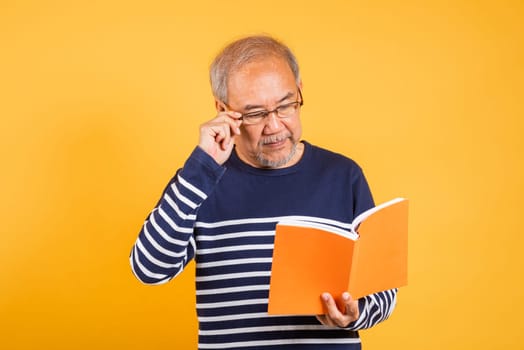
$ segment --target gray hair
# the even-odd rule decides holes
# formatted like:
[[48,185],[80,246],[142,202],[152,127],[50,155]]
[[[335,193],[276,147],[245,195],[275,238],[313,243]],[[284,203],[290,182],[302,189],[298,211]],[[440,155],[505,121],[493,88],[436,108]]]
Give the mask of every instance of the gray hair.
[[297,85],[300,83],[300,75],[298,63],[295,56],[289,48],[281,42],[272,37],[265,35],[258,35],[254,36],[249,36],[235,41],[226,46],[215,58],[210,67],[210,79],[212,91],[215,98],[227,104],[228,93],[227,88],[229,75],[239,69],[246,64],[254,61],[258,59],[272,56],[285,59],[294,75]]

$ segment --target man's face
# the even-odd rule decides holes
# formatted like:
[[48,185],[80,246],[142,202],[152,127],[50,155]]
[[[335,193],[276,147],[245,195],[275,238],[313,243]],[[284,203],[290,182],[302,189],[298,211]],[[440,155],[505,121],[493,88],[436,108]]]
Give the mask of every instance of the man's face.
[[[298,89],[294,76],[286,61],[278,58],[268,58],[249,63],[230,75],[228,83],[228,106],[235,111],[242,113],[256,112],[262,110],[273,110],[279,106],[299,100]],[[288,118],[280,118],[273,112],[259,124],[251,125],[241,124],[241,135],[235,137],[236,150],[242,160],[255,167],[261,167],[282,168],[292,165],[298,161],[301,152],[295,152],[295,148],[300,139],[302,130],[299,115],[300,109],[297,109],[296,113]]]

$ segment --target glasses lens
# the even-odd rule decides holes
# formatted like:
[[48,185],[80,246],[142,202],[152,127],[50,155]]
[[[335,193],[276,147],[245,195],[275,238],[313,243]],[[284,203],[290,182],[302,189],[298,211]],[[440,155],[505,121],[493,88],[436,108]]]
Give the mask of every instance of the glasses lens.
[[299,103],[297,102],[293,102],[295,103],[292,103],[280,106],[277,108],[277,112],[280,117],[290,117],[294,115],[297,109]]
[[245,124],[255,124],[259,123],[265,118],[268,113],[265,111],[259,111],[261,112],[256,112],[250,113],[243,115],[242,119]]
[[298,101],[282,105],[278,107],[272,111],[258,111],[250,113],[247,113],[242,116],[243,123],[248,125],[257,124],[261,123],[270,113],[276,112],[276,115],[281,118],[288,118],[294,116],[298,109],[303,103],[303,99],[300,90],[299,91],[300,101]]

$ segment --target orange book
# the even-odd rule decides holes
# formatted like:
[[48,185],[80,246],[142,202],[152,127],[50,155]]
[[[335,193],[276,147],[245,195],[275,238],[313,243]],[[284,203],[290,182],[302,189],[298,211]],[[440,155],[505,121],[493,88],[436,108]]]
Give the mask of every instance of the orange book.
[[343,304],[340,298],[343,292],[348,291],[354,299],[378,292],[407,285],[408,206],[408,199],[397,198],[365,211],[356,217],[348,230],[324,224],[306,221],[280,221],[276,227],[268,306],[268,313],[273,315],[294,314],[325,314],[320,296],[324,292],[331,293],[341,308]]

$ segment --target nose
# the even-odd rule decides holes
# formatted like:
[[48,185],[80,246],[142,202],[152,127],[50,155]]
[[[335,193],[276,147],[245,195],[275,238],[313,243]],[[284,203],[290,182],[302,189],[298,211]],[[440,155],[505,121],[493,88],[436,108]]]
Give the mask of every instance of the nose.
[[279,117],[278,116],[276,111],[271,111],[266,118],[265,122],[266,124],[266,128],[267,128],[271,130],[278,130],[281,126],[281,122]]

